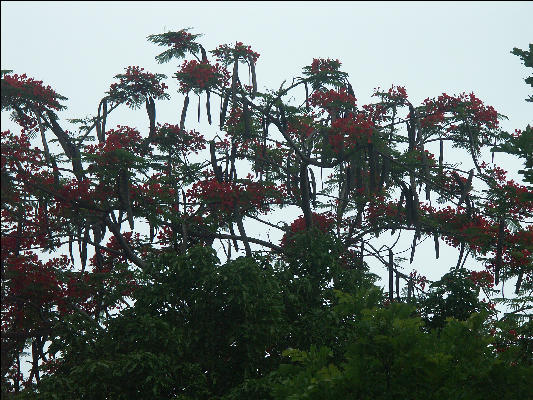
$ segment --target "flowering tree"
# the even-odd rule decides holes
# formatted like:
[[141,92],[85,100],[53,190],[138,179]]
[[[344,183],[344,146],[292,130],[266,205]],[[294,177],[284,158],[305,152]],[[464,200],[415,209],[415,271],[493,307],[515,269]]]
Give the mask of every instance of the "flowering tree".
[[[502,116],[471,93],[455,95],[442,94],[414,105],[401,85],[374,92],[374,103],[360,105],[339,60],[314,59],[290,85],[284,82],[277,90],[259,91],[255,68],[260,55],[240,42],[207,52],[198,41],[199,36],[183,30],[148,36],[148,40],[167,49],[155,58],[162,63],[186,57],[174,76],[185,99],[179,121],[161,123],[156,120],[156,102],[170,99],[164,75],[150,73],[139,67],[128,67],[101,99],[94,117],[71,121],[80,125],[78,133],[64,130],[55,112],[64,109],[65,98],[39,81],[2,70],[2,111],[10,111],[22,132],[2,131],[2,380],[15,392],[34,387],[45,391],[51,377],[76,371],[67,356],[74,354],[76,330],[94,338],[105,333],[111,338],[116,315],[131,316],[131,309],[142,310],[147,315],[161,315],[146,298],[149,282],[180,277],[179,290],[185,293],[201,281],[220,294],[239,293],[239,285],[222,288],[205,268],[216,240],[221,242],[230,266],[219,274],[236,280],[229,270],[250,278],[241,284],[268,282],[255,300],[262,311],[285,304],[287,321],[298,321],[307,307],[321,309],[325,298],[335,305],[346,304],[346,293],[370,284],[367,261],[374,257],[390,271],[387,296],[367,306],[400,302],[415,303],[429,330],[444,327],[447,316],[465,320],[473,313],[493,310],[496,284],[514,279],[516,298],[510,304],[518,314],[531,308],[533,231],[530,219],[533,213],[533,190],[507,178],[507,172],[485,158],[486,150],[507,152],[525,158],[524,180],[531,183],[533,130],[529,127],[510,134],[498,128]],[[267,354],[278,357],[287,347],[308,347],[330,334],[317,330],[314,337],[304,323],[292,325],[283,340],[260,336],[257,340],[264,348],[257,354],[247,349],[243,379],[271,371],[279,364],[251,363]],[[416,271],[405,273],[405,265],[414,262],[417,245],[428,236],[434,240],[437,259],[441,241],[458,249],[458,258],[450,262],[450,273],[432,284]],[[213,125],[211,101],[220,99],[218,126],[225,136],[207,136],[186,128],[191,93],[204,97],[205,103],[198,102],[198,119],[203,110]],[[125,105],[135,110],[145,105],[149,128],[145,131],[123,125],[110,128],[106,122],[112,111]],[[190,361],[173,372],[190,380],[180,384],[192,398],[204,398],[191,387],[202,381],[202,371],[213,371],[220,367]],[[244,223],[251,220],[281,230],[283,237],[279,244],[248,234]],[[300,210],[300,218],[276,225],[267,216],[275,209],[292,207]],[[496,346],[500,350],[516,344],[531,350],[524,325]],[[451,145],[469,157],[469,163],[459,165],[448,162],[443,150]],[[410,260],[402,259],[395,246],[401,235],[412,235]],[[20,363],[22,352],[30,346],[32,365],[29,376],[22,377]],[[279,317],[254,320],[254,327],[283,325]],[[279,295],[305,292],[297,306]],[[389,231],[393,235],[389,244],[378,249],[378,237]],[[212,380],[211,395],[231,390]],[[149,328],[168,336],[173,325],[159,325]],[[469,257],[477,260],[477,270],[467,271],[464,264]],[[515,49],[515,53],[530,63],[531,52]],[[248,68],[249,84],[242,83],[242,68]],[[278,272],[276,284],[268,279],[270,269]],[[228,349],[226,362],[237,356]],[[51,137],[60,146],[52,152]],[[478,301],[482,290],[489,302]],[[233,259],[243,249],[246,258]]]

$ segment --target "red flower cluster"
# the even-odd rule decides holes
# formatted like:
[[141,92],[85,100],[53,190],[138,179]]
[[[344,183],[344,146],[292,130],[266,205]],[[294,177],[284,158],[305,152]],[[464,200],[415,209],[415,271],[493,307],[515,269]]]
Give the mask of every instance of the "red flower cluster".
[[200,91],[215,86],[227,86],[229,83],[230,76],[228,71],[217,63],[213,66],[207,62],[197,62],[195,59],[190,61],[184,61],[180,69],[176,72],[175,76],[180,83],[180,91],[186,93],[193,89]]
[[371,143],[374,126],[373,122],[367,119],[366,115],[362,113],[355,114],[349,113],[347,117],[337,119],[331,124],[332,134],[330,137],[330,143],[332,146],[334,151],[338,153],[343,145],[348,148],[353,148],[358,143],[364,142],[367,143]]
[[242,110],[238,107],[232,107],[230,111],[230,114],[228,119],[226,120],[225,125],[229,127],[234,127],[238,125],[241,121],[242,117]]
[[[504,260],[505,264],[514,269],[517,270],[533,265],[533,225],[529,225],[526,230],[510,233],[505,237],[509,245],[504,255]],[[529,274],[533,273],[530,269]]]
[[464,93],[457,96],[450,96],[444,93],[436,99],[430,99],[428,98],[424,100],[425,111],[425,115],[421,122],[421,127],[427,127],[434,126],[445,120],[445,113],[452,112],[460,121],[466,121],[478,127],[485,126],[490,129],[495,129],[499,126],[498,115],[493,106],[486,106],[471,92],[468,96]]
[[[334,223],[334,219],[332,215],[328,213],[324,214],[313,213],[312,214],[312,221],[313,227],[324,233],[327,233]],[[290,232],[285,234],[282,238],[281,245],[284,246],[288,243],[289,239],[293,234],[305,231],[306,227],[305,219],[303,215],[294,220],[290,227]]]
[[20,75],[15,74],[13,75],[5,75],[2,80],[2,91],[11,88],[17,89],[14,94],[14,96],[23,98],[34,101],[41,107],[45,107],[56,110],[60,110],[62,108],[57,99],[65,99],[61,96],[49,86],[44,86],[42,81],[37,81],[32,78],[28,78],[26,74]]
[[227,65],[234,62],[236,59],[240,59],[247,60],[251,59],[254,64],[256,63],[260,55],[259,53],[252,51],[251,46],[247,46],[240,42],[236,42],[235,46],[231,47],[227,45],[219,45],[215,50],[211,51],[217,58],[217,60]]
[[144,69],[137,66],[128,66],[125,74],[119,74],[114,77],[119,79],[119,83],[113,83],[110,88],[109,95],[113,100],[121,101],[125,101],[127,106],[133,107],[137,107],[144,102],[147,97],[151,97],[159,99],[170,97],[164,91],[169,88],[165,83],[160,81],[166,77],[161,74],[153,74],[148,72],[144,72]]
[[424,290],[427,283],[427,277],[420,275],[416,270],[412,270],[414,271],[410,272],[409,277],[416,287],[417,286],[422,290]]
[[179,126],[166,123],[163,125],[158,124],[156,144],[166,147],[171,146],[176,150],[186,152],[193,152],[197,154],[206,147],[204,136],[194,130],[187,131],[181,130]]
[[176,194],[176,189],[169,187],[169,185],[162,181],[163,173],[156,173],[146,182],[141,185],[132,186],[131,191],[131,200],[139,207],[144,207],[147,205],[154,205],[157,199],[159,202],[172,199]]
[[330,112],[334,110],[338,110],[345,109],[351,110],[355,108],[357,99],[352,95],[348,93],[346,88],[343,87],[338,90],[334,90],[332,89],[328,91],[322,90],[318,90],[312,93],[310,100],[311,105],[316,107],[320,107]]
[[91,154],[108,155],[112,154],[115,150],[125,149],[129,151],[136,152],[137,150],[137,146],[141,141],[141,135],[136,129],[126,126],[117,125],[118,130],[112,129],[107,132],[105,142],[94,145],[87,145],[87,152]]
[[421,204],[420,208],[428,213],[430,217],[438,222],[448,234],[444,234],[443,238],[447,244],[454,247],[458,247],[461,243],[460,238],[466,241],[473,250],[479,252],[486,252],[490,249],[498,232],[498,228],[497,224],[491,222],[480,215],[473,215],[469,216],[464,208],[460,206],[458,210],[449,206],[438,210],[426,204]]
[[297,118],[287,124],[287,132],[295,138],[307,138],[312,134],[314,130],[312,126],[303,118]]
[[330,59],[322,59],[314,59],[309,69],[312,74],[317,74],[320,72],[335,72],[339,70],[341,63],[338,59],[334,60]]
[[175,49],[184,49],[189,48],[191,44],[195,38],[195,35],[189,33],[185,30],[181,30],[179,31],[174,33],[168,40],[170,44],[172,44]]
[[269,210],[269,206],[265,202],[268,197],[273,197],[277,203],[280,201],[278,191],[274,185],[266,185],[262,183],[248,181],[244,183],[220,182],[212,178],[195,183],[192,188],[188,190],[187,196],[193,198],[206,202],[212,211],[216,214],[221,213],[224,215],[232,214],[237,208],[243,208],[265,212]]
[[469,279],[473,282],[475,286],[481,287],[492,288],[494,285],[494,277],[489,271],[485,270],[483,271],[472,271],[469,277]]

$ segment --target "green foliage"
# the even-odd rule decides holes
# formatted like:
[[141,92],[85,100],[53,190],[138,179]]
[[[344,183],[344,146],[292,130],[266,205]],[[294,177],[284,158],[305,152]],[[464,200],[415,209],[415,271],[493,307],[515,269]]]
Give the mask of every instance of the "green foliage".
[[527,398],[530,389],[528,383],[533,377],[533,369],[527,366],[511,365],[493,356],[488,349],[491,338],[483,332],[484,315],[474,314],[464,323],[451,318],[441,332],[426,333],[422,330],[423,322],[420,318],[413,316],[414,306],[402,304],[393,304],[387,308],[366,309],[358,321],[354,339],[348,343],[342,362],[332,362],[332,352],[326,347],[319,348],[312,346],[309,351],[290,350],[285,353],[291,360],[291,364],[282,364],[278,370],[272,374],[277,382],[273,389],[273,399],[394,399],[512,399]]
[[[529,68],[533,68],[533,44],[529,43],[529,51],[519,49],[515,47],[511,52],[511,53],[520,57],[525,66]],[[529,85],[533,87],[533,75],[525,78],[525,82]],[[530,95],[526,101],[533,102],[533,95]]]
[[472,314],[486,310],[486,305],[479,300],[480,289],[469,279],[469,271],[462,269],[453,269],[439,280],[431,284],[428,292],[422,302],[420,307],[423,318],[429,328],[443,328],[448,318],[453,318],[463,321],[469,318]]

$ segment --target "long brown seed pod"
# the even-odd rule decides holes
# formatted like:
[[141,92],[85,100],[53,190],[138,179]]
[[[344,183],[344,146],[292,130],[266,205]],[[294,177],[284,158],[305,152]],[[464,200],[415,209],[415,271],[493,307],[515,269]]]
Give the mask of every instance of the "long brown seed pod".
[[119,191],[119,199],[122,209],[126,211],[129,224],[131,229],[135,228],[134,227],[134,223],[133,214],[131,206],[131,203],[129,195],[129,179],[127,171],[125,169],[121,169],[118,179]]
[[524,272],[522,269],[519,274],[517,282],[515,288],[515,294],[518,294],[520,290],[522,284]]
[[231,89],[232,102],[232,106],[235,107],[236,101],[237,82],[238,80],[238,58],[236,58],[234,62],[232,78]]
[[372,143],[371,142],[368,146],[369,168],[369,185],[370,193],[374,193],[376,189],[376,153],[374,147]]
[[434,241],[435,252],[436,258],[437,260],[439,257],[439,238],[438,233],[434,233],[433,235]]
[[396,297],[397,301],[400,301],[400,276],[397,270],[395,274],[396,282]]
[[282,126],[285,132],[287,129],[287,122],[285,113],[284,106],[282,102],[281,101],[278,107],[278,108],[280,116],[280,121]]
[[185,98],[184,103],[182,110],[180,121],[180,130],[184,130],[185,126],[185,122],[187,110],[189,103],[189,94],[188,92]]
[[503,252],[503,243],[505,231],[505,218],[500,218],[496,252],[495,269],[495,285],[499,285],[499,277],[502,264]]
[[419,234],[418,228],[416,231],[415,229],[415,234],[413,240],[411,248],[410,260],[410,264],[412,264],[414,258],[416,247],[416,242],[418,238]]
[[390,248],[388,252],[389,258],[388,272],[389,276],[389,291],[388,293],[389,297],[389,301],[392,302],[393,301],[394,289],[394,268],[393,257],[393,253],[391,249]]
[[243,116],[245,129],[244,134],[244,138],[248,140],[251,136],[250,118],[248,105],[247,101],[243,98]]
[[305,104],[306,102],[306,110],[308,113],[310,109],[309,102],[309,94],[307,82],[304,82],[305,91],[306,97]]
[[199,94],[198,96],[198,100],[197,115],[197,119],[198,123],[200,122],[201,112],[201,98]]
[[155,234],[154,225],[148,219],[149,229],[149,237],[150,243],[153,243],[153,241]]
[[101,118],[101,114],[102,100],[99,104],[97,113],[97,117],[95,123],[95,125],[97,136],[99,143],[103,143],[104,141],[103,137],[102,139],[101,128],[101,124],[100,122]]
[[251,54],[249,57],[250,68],[252,77],[252,98],[256,96],[255,95],[257,92],[257,83],[255,67],[255,63],[253,60]]
[[89,229],[87,225],[86,225],[84,230],[84,234],[83,239],[81,245],[81,252],[80,256],[82,267],[82,272],[86,271],[85,270],[87,259],[87,246],[89,238]]
[[102,141],[105,141],[105,134],[106,122],[108,113],[107,104],[107,100],[105,97],[102,101],[102,114],[101,131]]
[[219,165],[218,167],[217,163],[215,149],[215,144],[213,139],[210,143],[210,147],[211,163],[215,176],[218,182],[223,182],[222,169]]
[[206,63],[208,61],[207,58],[206,52],[203,46],[201,45],[199,45],[202,57],[202,63]]
[[211,125],[212,124],[212,120],[210,108],[210,91],[208,90],[206,90],[206,97],[207,95],[206,102],[206,110],[208,119],[208,123]]
[[439,140],[439,175],[442,175],[443,171],[443,141],[441,137]]
[[224,124],[228,107],[230,94],[230,91],[226,91],[226,93],[223,99],[222,100],[222,106],[220,114],[220,118],[219,123],[220,129],[223,129]]
[[390,162],[388,158],[389,157],[383,157],[381,175],[379,183],[379,190],[381,190],[387,182],[389,171],[390,173]]
[[149,131],[149,139],[152,140],[154,139],[156,135],[155,128],[155,105],[154,100],[150,97],[151,98],[146,98],[146,102],[145,102],[147,113],[149,117],[150,130]]
[[456,267],[457,270],[461,265],[462,260],[463,258],[465,247],[465,246],[464,242],[461,242],[460,247],[460,251],[458,261]]
[[310,168],[309,167],[309,172],[311,179],[310,193],[310,197],[312,201],[314,209],[315,207],[316,209],[316,182],[313,170]]

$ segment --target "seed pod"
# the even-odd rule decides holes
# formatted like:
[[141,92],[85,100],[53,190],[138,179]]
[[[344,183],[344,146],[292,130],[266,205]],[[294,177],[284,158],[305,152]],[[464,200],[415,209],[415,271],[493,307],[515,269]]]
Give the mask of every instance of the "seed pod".
[[68,240],[68,246],[70,259],[72,264],[74,265],[73,248],[73,236],[72,236],[69,231]]
[[310,197],[312,201],[314,209],[315,207],[316,209],[316,182],[314,174],[312,169],[310,167],[309,170],[310,175],[311,179],[310,192]]
[[442,175],[443,171],[443,141],[441,137],[439,140],[439,146],[440,150],[439,157],[439,175]]
[[390,170],[390,162],[388,158],[389,157],[383,157],[382,160],[382,167],[381,176],[379,184],[379,191],[383,188],[387,181],[389,172]]
[[412,191],[409,187],[409,189],[407,189],[405,194],[406,204],[406,209],[407,225],[410,226],[413,224],[413,202]]
[[394,282],[393,280],[394,276],[394,268],[393,257],[393,253],[391,249],[390,248],[388,252],[389,258],[388,272],[389,274],[389,301],[393,302]]
[[439,238],[437,233],[434,233],[433,235],[434,239],[434,243],[436,259],[440,258],[439,257]]
[[376,188],[376,157],[375,150],[373,144],[368,144],[369,167],[369,188],[371,193],[374,193]]
[[222,169],[219,165],[218,167],[217,163],[215,149],[215,145],[214,141],[211,141],[210,144],[211,164],[216,178],[218,182],[223,182]]
[[412,151],[414,149],[415,145],[415,137],[416,133],[415,132],[414,126],[412,125],[408,122],[406,122],[407,129],[408,133],[408,151]]
[[104,139],[102,137],[101,130],[101,126],[99,121],[101,117],[100,116],[100,107],[99,105],[97,117],[95,121],[95,124],[96,132],[99,143],[103,143],[104,141]]
[[184,130],[185,126],[185,122],[187,110],[189,102],[189,95],[188,92],[185,98],[184,103],[182,110],[180,121],[180,130]]
[[396,295],[397,301],[400,301],[400,276],[398,272],[396,271],[395,277],[396,279]]
[[245,129],[244,134],[244,138],[248,140],[251,136],[250,125],[250,118],[248,105],[247,101],[243,97],[243,116]]
[[412,214],[412,220],[414,225],[418,227],[419,217],[419,203],[418,196],[415,189],[411,189],[412,197],[412,206],[411,210]]
[[154,227],[152,223],[148,219],[149,229],[149,237],[150,243],[153,243],[154,235],[155,237]]
[[107,116],[108,112],[107,107],[107,100],[105,97],[102,101],[102,110],[103,112],[102,116],[101,129],[102,141],[105,141],[105,131]]
[[133,216],[129,194],[129,179],[127,171],[125,169],[121,169],[119,173],[118,180],[118,187],[119,201],[121,206],[121,210],[125,210],[127,214],[129,224],[131,229],[135,228],[134,227],[134,223]]
[[[408,103],[410,113],[409,118],[409,124],[407,125],[408,129],[409,141],[409,151],[413,150],[415,148],[416,142],[416,129],[417,125],[416,120],[416,112],[414,108],[410,102],[409,105]],[[419,134],[420,136],[420,131]]]
[[206,63],[208,61],[207,58],[206,52],[203,46],[201,45],[199,45],[202,56],[202,63]]
[[89,239],[89,230],[87,226],[86,225],[84,232],[83,241],[82,239],[80,256],[82,267],[82,272],[86,271],[85,270],[87,259],[87,243]]
[[236,102],[237,80],[238,82],[238,58],[236,58],[234,62],[232,78],[231,89],[232,102],[232,106],[235,106]]
[[524,272],[522,269],[519,274],[517,282],[515,288],[515,294],[518,294],[520,290],[523,279]]
[[230,170],[229,179],[231,182],[233,178],[236,174],[235,163],[236,156],[237,146],[234,141],[232,144],[230,158],[230,163],[231,165]]
[[252,89],[253,87],[252,97],[255,97],[255,93],[257,92],[257,84],[255,67],[255,63],[253,60],[252,56],[250,54],[249,59],[250,67],[252,78]]
[[461,265],[461,261],[462,263],[465,247],[465,245],[463,241],[460,245],[460,251],[458,261],[456,266],[456,270],[457,268],[458,270]]
[[95,121],[95,125],[98,141],[99,139],[99,143],[103,143],[104,142],[104,138],[102,137],[101,128],[101,121],[100,123],[101,117],[101,113],[102,101],[101,101],[98,107],[97,113],[97,117]]
[[222,106],[220,114],[220,122],[219,120],[220,129],[223,129],[224,124],[228,106],[229,101],[230,91],[227,91],[222,101]]
[[305,103],[306,101],[306,110],[308,113],[310,109],[309,102],[309,94],[307,82],[304,82],[304,83],[306,98]]
[[291,177],[290,166],[291,168],[290,162],[291,154],[289,153],[287,157],[286,164],[286,169],[287,173],[286,180],[286,185],[288,193],[289,197],[291,193]]
[[502,264],[503,250],[503,243],[505,231],[505,219],[500,217],[499,229],[497,243],[496,255],[495,266],[495,285],[499,285],[499,276]]
[[400,198],[397,205],[398,214],[400,214],[401,210],[401,208],[403,205],[403,204],[405,197],[405,193],[403,189],[402,189],[401,193]]
[[206,93],[207,97],[206,102],[206,110],[208,119],[208,123],[211,125],[212,124],[212,120],[210,108],[210,92],[207,88]]
[[201,110],[201,99],[199,94],[198,97],[198,102],[197,113],[197,117],[198,123],[200,122]]
[[410,263],[411,265],[412,263],[414,258],[416,246],[416,240],[418,239],[419,231],[417,230],[416,229],[412,244],[411,248]]
[[278,107],[280,117],[280,121],[283,129],[285,132],[287,129],[287,124],[284,107],[283,103],[280,100],[280,103]]
[[355,97],[355,94],[351,85],[348,81],[347,84],[347,90],[349,95],[350,93],[350,95]]
[[146,98],[146,102],[145,102],[147,113],[149,117],[150,128],[149,135],[149,139],[152,140],[154,139],[156,135],[155,128],[155,105],[154,100],[150,97],[151,98]]
[[51,162],[53,171],[54,180],[54,184],[56,188],[59,186],[59,170],[57,166],[57,164],[54,158],[51,158]]

